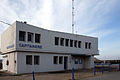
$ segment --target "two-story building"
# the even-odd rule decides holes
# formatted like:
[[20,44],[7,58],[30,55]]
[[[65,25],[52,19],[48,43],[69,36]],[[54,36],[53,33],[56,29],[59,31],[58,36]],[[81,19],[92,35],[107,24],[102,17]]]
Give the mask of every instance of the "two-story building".
[[42,72],[57,71],[68,70],[72,69],[73,66],[75,70],[76,69],[80,69],[87,68],[89,69],[94,67],[94,55],[98,55],[98,38],[94,37],[80,35],[68,33],[53,31],[48,30],[30,25],[26,23],[16,21],[16,22],[11,25],[7,30],[2,33],[1,42],[1,50],[3,57],[3,69],[13,73],[19,74],[26,73],[31,73],[32,71],[37,72]]

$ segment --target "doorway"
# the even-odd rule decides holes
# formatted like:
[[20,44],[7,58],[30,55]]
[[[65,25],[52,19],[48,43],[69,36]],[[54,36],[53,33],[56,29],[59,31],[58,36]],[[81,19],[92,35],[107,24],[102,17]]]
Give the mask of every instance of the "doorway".
[[64,57],[64,69],[67,70],[68,64],[68,57]]

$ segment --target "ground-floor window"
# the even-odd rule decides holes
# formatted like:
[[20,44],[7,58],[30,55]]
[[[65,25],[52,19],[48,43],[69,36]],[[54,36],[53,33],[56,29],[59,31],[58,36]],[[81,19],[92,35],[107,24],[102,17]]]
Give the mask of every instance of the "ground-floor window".
[[58,64],[58,56],[54,56],[53,58],[53,62],[54,64]]
[[82,60],[83,59],[79,58],[79,64],[82,64]]
[[74,63],[77,64],[78,64],[78,59],[75,59]]
[[35,65],[39,65],[39,56],[34,56],[34,63]]
[[59,64],[63,64],[63,56],[59,56]]
[[74,64],[82,64],[82,58],[75,58],[74,60]]
[[32,65],[32,55],[26,55],[26,64],[31,65]]

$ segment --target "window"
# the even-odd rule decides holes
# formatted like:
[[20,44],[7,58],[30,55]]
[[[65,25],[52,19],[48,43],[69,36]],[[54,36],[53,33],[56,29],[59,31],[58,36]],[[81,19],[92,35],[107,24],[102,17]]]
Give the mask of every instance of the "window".
[[85,48],[86,50],[88,46],[88,42],[85,42]]
[[78,41],[78,48],[81,48],[81,41]]
[[63,64],[63,57],[61,56],[59,56],[59,64]]
[[26,58],[26,64],[31,65],[32,65],[32,55],[27,55]]
[[59,45],[59,37],[55,37],[55,45]]
[[25,41],[26,37],[26,32],[24,31],[19,31],[19,41]]
[[33,42],[33,33],[28,32],[28,40],[29,42]]
[[65,39],[65,46],[69,46],[69,39]]
[[70,40],[70,47],[73,47],[73,40]]
[[77,47],[77,40],[75,40],[74,43],[74,47]]
[[35,41],[36,43],[40,43],[40,34],[35,34]]
[[54,56],[53,62],[54,64],[58,64],[58,56]]
[[91,49],[91,43],[89,43],[89,49]]
[[75,59],[75,60],[74,64],[78,64],[78,59]]
[[82,64],[82,59],[80,57],[79,62],[79,64]]
[[39,56],[34,56],[34,63],[35,65],[39,65]]
[[60,45],[63,46],[64,46],[64,38],[61,38],[60,41]]

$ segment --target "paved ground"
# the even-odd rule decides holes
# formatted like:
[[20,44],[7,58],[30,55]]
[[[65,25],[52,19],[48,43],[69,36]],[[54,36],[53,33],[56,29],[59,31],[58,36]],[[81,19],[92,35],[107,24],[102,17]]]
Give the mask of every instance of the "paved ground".
[[[102,76],[101,72],[97,73],[97,75],[95,76],[93,75],[93,71],[91,70],[92,71],[88,70],[79,70],[81,71],[76,71],[74,75],[75,75],[75,80],[120,80],[120,71],[118,72],[105,72]],[[72,76],[72,75],[71,71],[67,71],[69,72],[61,72],[47,73],[36,73],[35,76],[35,80],[71,80]],[[33,80],[32,75],[33,74],[28,74],[18,75],[14,75],[4,72],[0,71],[0,80]]]
[[81,79],[84,80],[120,80],[120,71],[118,72],[114,72],[106,73],[100,76],[88,78],[86,79]]

